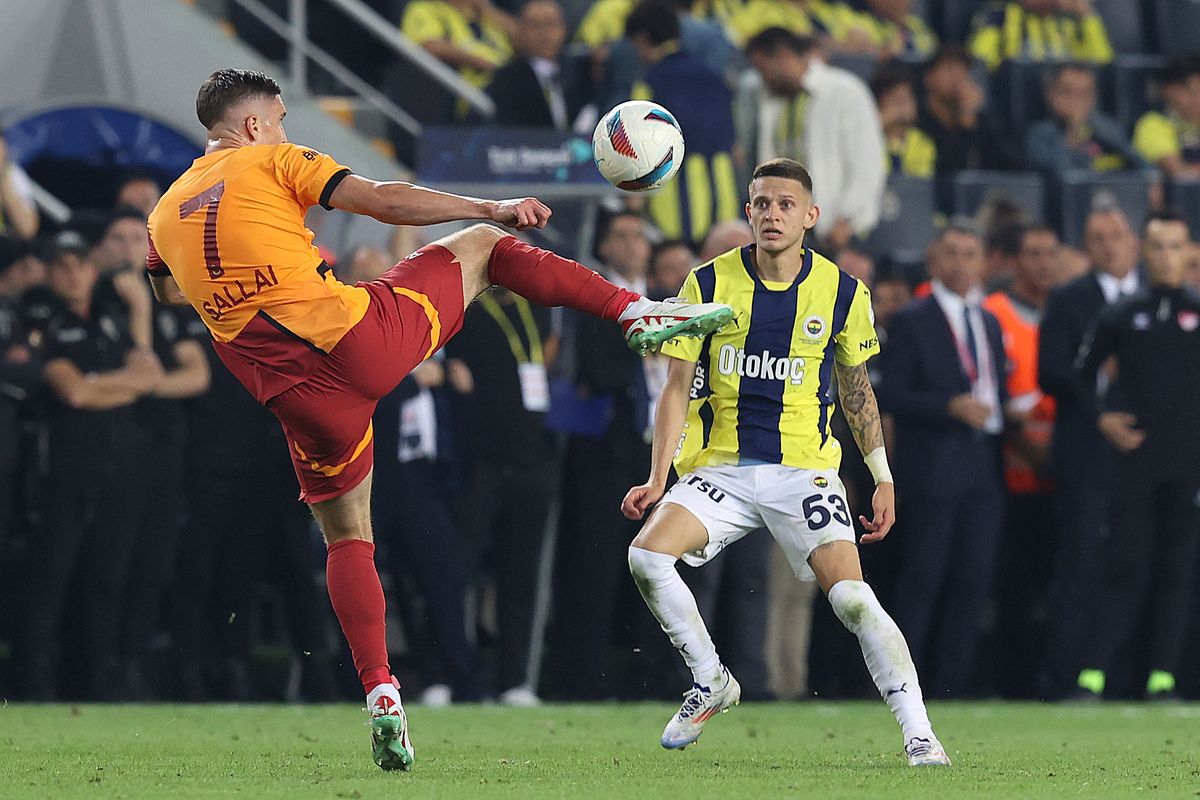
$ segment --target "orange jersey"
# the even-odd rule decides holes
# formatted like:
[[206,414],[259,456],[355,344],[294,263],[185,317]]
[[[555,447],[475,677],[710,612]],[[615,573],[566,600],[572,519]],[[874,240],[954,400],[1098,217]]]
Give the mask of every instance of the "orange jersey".
[[[1010,402],[1018,411],[1029,414],[1024,426],[1026,437],[1040,444],[1049,445],[1056,413],[1055,400],[1042,392],[1037,380],[1039,325],[1021,314],[1008,293],[1000,291],[990,295],[982,305],[998,319],[1003,333],[1005,348],[1011,368],[1007,381]],[[1032,466],[1010,447],[1005,447],[1005,474],[1009,489],[1015,493],[1045,492],[1053,489],[1053,483],[1039,476]]]
[[152,274],[170,273],[218,342],[233,343],[260,314],[274,327],[291,333],[327,354],[365,315],[370,295],[362,288],[343,284],[334,277],[312,244],[314,234],[303,225],[307,208],[319,204],[327,209],[331,192],[350,171],[330,157],[295,144],[257,145],[215,151],[199,158],[171,185],[149,217],[151,253],[148,268]]

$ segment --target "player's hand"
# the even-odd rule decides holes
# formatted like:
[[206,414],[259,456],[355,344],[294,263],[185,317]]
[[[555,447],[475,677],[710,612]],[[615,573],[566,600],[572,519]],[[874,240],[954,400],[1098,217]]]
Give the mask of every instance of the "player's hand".
[[894,484],[890,482],[884,482],[877,485],[872,500],[874,518],[869,520],[864,516],[860,515],[858,519],[867,533],[863,535],[860,541],[867,544],[879,541],[886,537],[896,520],[895,505],[895,491]]
[[955,396],[951,399],[947,409],[949,414],[973,429],[982,430],[990,417],[991,413],[989,406],[968,393]]
[[1113,446],[1123,453],[1131,452],[1141,447],[1147,437],[1145,432],[1136,428],[1137,420],[1134,415],[1122,412],[1106,412],[1099,415],[1097,422],[1098,428]]
[[621,510],[624,516],[631,520],[640,520],[650,508],[662,498],[665,493],[665,487],[648,483],[631,488],[622,501]]
[[551,209],[535,198],[524,198],[494,202],[489,206],[489,218],[493,221],[520,230],[545,227],[552,214]]

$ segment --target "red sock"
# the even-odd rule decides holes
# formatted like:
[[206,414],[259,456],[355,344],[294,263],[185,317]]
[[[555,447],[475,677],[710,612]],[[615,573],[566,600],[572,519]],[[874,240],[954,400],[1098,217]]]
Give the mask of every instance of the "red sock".
[[392,680],[388,660],[385,633],[385,599],[374,561],[375,544],[363,540],[347,539],[329,545],[327,559],[327,582],[328,592],[345,637],[351,647],[354,663],[367,694],[378,685]]
[[549,251],[531,246],[511,235],[499,240],[493,248],[488,265],[488,278],[490,282],[504,287],[532,302],[545,306],[565,306],[616,322],[625,308],[641,296],[636,293],[617,287],[592,270],[576,262]]

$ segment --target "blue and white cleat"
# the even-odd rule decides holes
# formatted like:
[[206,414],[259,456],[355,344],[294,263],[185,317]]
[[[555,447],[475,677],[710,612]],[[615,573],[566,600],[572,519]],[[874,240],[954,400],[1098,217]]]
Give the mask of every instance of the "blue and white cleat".
[[928,738],[914,737],[910,738],[905,746],[905,751],[909,766],[914,767],[937,766],[950,766],[951,762],[943,747],[935,736],[931,734]]
[[731,707],[740,703],[741,690],[739,684],[727,669],[723,668],[724,682],[720,688],[714,689],[694,683],[691,689],[684,694],[684,701],[679,710],[664,729],[661,739],[662,747],[669,749],[683,749],[699,738],[707,721],[715,714],[727,712]]

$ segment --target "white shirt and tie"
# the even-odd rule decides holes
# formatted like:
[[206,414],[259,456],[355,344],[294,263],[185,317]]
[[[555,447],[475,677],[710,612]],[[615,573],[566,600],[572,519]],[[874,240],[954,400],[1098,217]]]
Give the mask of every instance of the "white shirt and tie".
[[964,297],[953,292],[940,281],[935,280],[931,282],[933,296],[945,315],[953,336],[961,365],[970,383],[972,397],[989,407],[989,416],[983,429],[986,433],[996,435],[1002,432],[1004,423],[1000,400],[1000,365],[995,365],[981,306],[984,296],[980,289],[974,288]]
[[566,130],[569,126],[568,112],[561,82],[561,71],[558,63],[548,59],[537,57],[529,58],[529,63],[540,85],[550,111],[554,126],[556,130]]
[[1123,278],[1117,278],[1110,274],[1102,272],[1095,273],[1106,303],[1111,304],[1124,297],[1137,291],[1140,285],[1137,272],[1134,268]]

